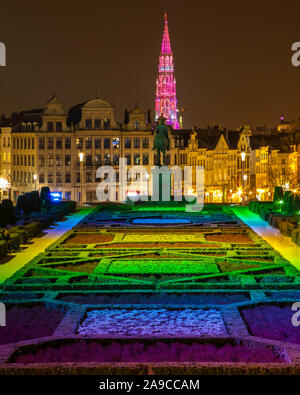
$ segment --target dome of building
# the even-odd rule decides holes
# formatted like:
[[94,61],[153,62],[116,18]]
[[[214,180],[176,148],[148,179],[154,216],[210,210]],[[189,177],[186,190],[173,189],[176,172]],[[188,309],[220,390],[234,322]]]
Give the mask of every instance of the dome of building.
[[98,98],[87,101],[82,107],[82,109],[92,110],[105,109],[113,109],[114,107],[108,102],[104,100]]

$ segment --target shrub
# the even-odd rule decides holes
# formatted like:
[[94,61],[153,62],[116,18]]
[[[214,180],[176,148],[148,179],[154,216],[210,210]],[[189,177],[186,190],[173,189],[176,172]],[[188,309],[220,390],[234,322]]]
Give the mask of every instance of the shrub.
[[7,327],[0,327],[0,344],[5,344],[13,342],[45,336],[51,336],[64,315],[62,311],[55,310],[49,307],[37,305],[38,306],[14,305],[16,306],[9,307],[7,311]]
[[276,186],[274,190],[273,201],[275,203],[281,201],[283,198],[283,188],[280,186]]
[[256,362],[284,362],[281,358],[274,353],[272,349],[262,347],[254,349],[243,345],[226,343],[220,346],[214,344],[209,342],[201,344],[196,342],[184,343],[177,341],[168,342],[163,340],[154,342],[141,340],[125,343],[114,341],[102,344],[96,341],[79,340],[72,342],[68,341],[64,343],[60,342],[47,344],[44,346],[37,347],[33,350],[25,350],[19,351],[15,357],[14,362],[19,363],[49,363],[54,362],[58,363],[75,362],[140,362],[198,362],[202,361],[209,362],[243,362],[247,363]]
[[14,207],[12,201],[9,199],[4,199],[2,202],[2,214],[4,222],[4,225],[8,225],[9,224],[11,225],[15,223],[15,216]]
[[36,222],[38,221],[25,225],[25,227],[28,232],[30,237],[33,237],[39,234],[40,233],[42,228],[40,222]]
[[0,240],[0,258],[5,257],[8,251],[8,249],[7,242],[3,240]]
[[2,204],[0,204],[0,227],[4,227],[5,225],[4,213],[3,212]]
[[[10,232],[10,241],[15,245],[19,246],[21,242],[21,238],[20,234],[16,233],[14,233]],[[9,244],[11,244],[10,242]]]
[[293,230],[292,233],[292,239],[294,243],[300,246],[300,228]]
[[51,224],[53,221],[51,216],[47,216],[43,215],[44,216],[40,216],[35,219],[40,222],[42,229],[44,229],[49,228]]
[[249,328],[252,335],[284,342],[300,344],[300,330],[292,325],[292,320],[293,312],[290,304],[263,304],[242,309],[241,313]]
[[41,193],[40,195],[42,203],[46,208],[49,208],[51,205],[51,198],[50,191],[49,187],[42,187],[41,189]]
[[70,213],[75,211],[76,207],[76,202],[72,201],[62,201],[61,203],[60,201],[60,206],[64,211],[66,213]]
[[30,193],[31,195],[33,210],[35,212],[40,212],[41,210],[41,202],[38,191],[33,191]]
[[24,226],[15,226],[10,229],[10,233],[18,234],[19,238],[20,238],[20,242],[21,244],[25,244],[28,240],[29,236],[29,233]]
[[30,213],[30,208],[28,204],[28,201],[25,195],[20,195],[18,198],[17,202],[16,209],[17,214],[29,215]]
[[29,210],[29,214],[33,212],[34,210],[34,204],[32,196],[30,192],[26,192],[28,193],[25,193],[25,197],[27,200],[27,202]]

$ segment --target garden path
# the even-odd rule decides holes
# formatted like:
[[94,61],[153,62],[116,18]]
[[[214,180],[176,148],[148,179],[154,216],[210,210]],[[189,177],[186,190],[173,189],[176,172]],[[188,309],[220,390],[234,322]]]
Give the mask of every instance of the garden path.
[[260,216],[250,211],[248,207],[243,207],[239,206],[233,208],[234,213],[247,225],[250,227],[260,236],[266,241],[286,259],[293,265],[300,270],[300,247],[293,242],[290,237],[285,236],[281,234],[279,230],[272,227],[265,221],[260,218]]
[[57,222],[57,224],[50,227],[52,228],[42,231],[46,234],[41,237],[32,239],[31,241],[32,243],[27,248],[20,252],[14,253],[15,257],[6,263],[0,266],[0,284],[2,283],[24,266],[31,260],[44,251],[48,247],[53,243],[67,231],[71,229],[86,216],[91,213],[95,209],[92,207],[85,207],[79,211],[67,217],[61,222]]

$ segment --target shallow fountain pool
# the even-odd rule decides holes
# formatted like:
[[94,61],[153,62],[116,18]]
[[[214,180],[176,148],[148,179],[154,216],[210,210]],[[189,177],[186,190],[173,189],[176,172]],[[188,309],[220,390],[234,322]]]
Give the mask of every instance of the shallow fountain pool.
[[134,224],[142,224],[149,225],[153,224],[158,225],[166,225],[171,224],[169,225],[178,224],[190,224],[191,222],[190,220],[182,218],[136,218],[132,220],[133,225]]

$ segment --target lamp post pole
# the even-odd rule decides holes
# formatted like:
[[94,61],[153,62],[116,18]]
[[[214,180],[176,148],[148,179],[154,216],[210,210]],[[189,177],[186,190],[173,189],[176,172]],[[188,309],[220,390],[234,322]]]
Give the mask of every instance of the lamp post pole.
[[82,152],[79,153],[80,165],[80,192],[80,203],[83,208],[83,206],[83,174],[83,167],[84,153]]
[[242,204],[244,207],[245,201],[244,191],[245,187],[245,167],[246,153],[244,152],[241,153],[242,169]]

